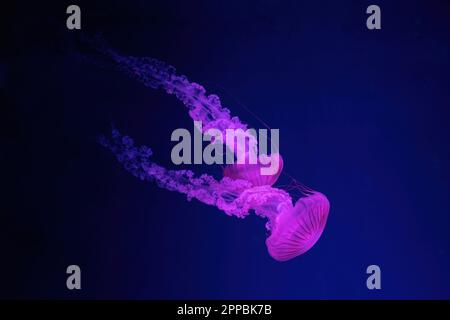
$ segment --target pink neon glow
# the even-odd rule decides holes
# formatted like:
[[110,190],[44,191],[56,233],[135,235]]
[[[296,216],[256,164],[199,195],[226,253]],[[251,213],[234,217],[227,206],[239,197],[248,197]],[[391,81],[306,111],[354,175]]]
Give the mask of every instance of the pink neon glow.
[[[262,176],[260,172],[261,164],[237,164],[225,166],[224,176],[220,181],[206,174],[196,177],[190,170],[169,170],[151,161],[152,150],[146,146],[136,147],[131,138],[122,135],[114,128],[111,138],[100,137],[100,143],[112,151],[124,168],[140,179],[154,181],[159,187],[185,194],[189,200],[196,199],[206,204],[215,206],[229,215],[243,218],[253,211],[258,215],[268,219],[266,226],[270,233],[266,243],[270,256],[279,261],[289,260],[308,251],[319,239],[325,227],[330,207],[328,200],[322,193],[303,187],[302,192],[303,196],[293,205],[291,196],[284,190],[273,187],[282,171],[283,163],[282,157],[276,154],[280,161],[279,171],[271,176]],[[188,108],[190,117],[194,120],[203,122],[203,132],[210,128],[216,128],[225,133],[226,129],[244,129],[248,127],[236,117],[231,117],[228,109],[223,107],[217,95],[207,95],[205,90],[201,85],[189,82],[185,76],[176,75],[174,68],[152,58],[141,58],[121,56],[109,49],[101,48],[101,50],[114,60],[121,69],[151,88],[161,88],[169,94],[175,95]],[[241,153],[246,150],[236,150]]]
[[325,227],[330,207],[328,200],[324,195],[318,192],[312,192],[307,196],[302,198],[297,201],[294,207],[287,208],[274,218],[276,220],[272,222],[272,227],[271,234],[266,241],[266,244],[270,255],[275,259],[279,261],[286,261],[304,253],[310,249],[319,239]]
[[272,186],[276,182],[280,175],[282,171],[283,165],[283,161],[281,155],[277,154],[272,154],[271,157],[277,157],[279,164],[278,171],[273,175],[261,175],[261,167],[266,167],[268,166],[260,163],[254,164],[245,163],[243,164],[236,163],[231,165],[227,165],[224,169],[223,173],[224,177],[228,177],[235,180],[239,179],[246,180],[252,183],[253,186],[260,186],[267,185]]

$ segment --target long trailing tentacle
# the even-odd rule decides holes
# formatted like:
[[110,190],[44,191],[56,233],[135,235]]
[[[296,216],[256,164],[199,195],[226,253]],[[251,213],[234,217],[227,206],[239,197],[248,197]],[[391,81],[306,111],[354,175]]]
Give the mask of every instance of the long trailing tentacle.
[[[208,94],[203,86],[197,83],[189,81],[186,76],[177,74],[174,67],[154,58],[146,57],[138,57],[122,55],[110,48],[100,36],[92,38],[86,38],[85,41],[103,57],[102,64],[105,64],[105,60],[127,74],[131,77],[136,79],[148,87],[155,89],[161,88],[167,93],[175,96],[187,107],[189,115],[194,121],[198,121],[202,123],[202,132],[206,132],[210,129],[215,129],[220,130],[224,139],[221,141],[228,146],[232,150],[238,153],[243,154],[250,152],[257,154],[257,141],[256,137],[246,131],[248,126],[236,116],[232,116],[229,109],[222,105],[219,97],[214,94]],[[244,146],[240,146],[233,143],[228,145],[225,138],[227,129],[233,130],[239,134],[243,134],[248,141]]]
[[267,186],[254,188],[250,182],[245,180],[235,180],[225,177],[218,181],[205,173],[197,178],[191,170],[169,170],[155,163],[151,159],[152,153],[151,149],[145,146],[136,147],[130,137],[121,135],[117,129],[113,129],[111,139],[104,136],[99,137],[100,144],[112,151],[118,160],[126,170],[142,180],[155,181],[159,187],[185,194],[189,200],[194,198],[208,205],[214,205],[229,215],[244,217],[249,214],[250,210],[254,210],[259,214],[268,217],[279,207],[280,203],[291,203],[291,197],[284,191]]

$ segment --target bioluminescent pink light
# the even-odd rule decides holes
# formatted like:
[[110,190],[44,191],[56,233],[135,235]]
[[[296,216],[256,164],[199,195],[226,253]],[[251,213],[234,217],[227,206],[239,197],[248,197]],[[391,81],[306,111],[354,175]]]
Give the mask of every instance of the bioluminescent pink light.
[[322,193],[312,191],[311,193],[300,199],[296,202],[295,207],[287,208],[274,217],[272,223],[271,235],[267,238],[266,243],[269,253],[273,258],[279,261],[286,261],[304,253],[310,249],[319,239],[325,227],[330,207],[328,200]]
[[255,164],[245,163],[241,164],[237,163],[226,166],[223,171],[223,175],[234,180],[240,179],[249,181],[254,186],[260,186],[267,185],[272,186],[276,182],[280,175],[282,171],[283,165],[283,161],[281,155],[277,154],[272,154],[270,157],[277,158],[279,163],[278,170],[275,174],[271,175],[262,175],[261,171],[261,167],[266,167],[268,166],[260,163]]
[[[281,173],[284,162],[279,154],[273,154],[272,157],[278,157],[280,164],[279,169],[274,175],[268,176],[261,175],[260,169],[263,164],[236,164],[225,166],[223,173],[223,178],[218,180],[206,173],[196,178],[191,170],[169,170],[151,161],[152,150],[146,146],[137,147],[131,138],[121,135],[118,130],[113,129],[112,138],[100,137],[100,143],[112,151],[124,168],[140,179],[154,181],[159,187],[185,194],[189,200],[196,199],[206,204],[215,206],[229,215],[243,218],[253,211],[258,215],[268,219],[266,226],[270,233],[266,243],[270,256],[279,261],[289,260],[308,251],[319,239],[325,227],[330,207],[329,201],[322,193],[303,187],[301,189],[303,196],[293,205],[291,197],[288,192],[273,186]],[[103,46],[99,50],[113,59],[121,69],[151,88],[161,88],[169,94],[173,94],[188,108],[190,117],[196,121],[203,121],[203,132],[210,128],[216,128],[225,133],[225,129],[241,129],[246,130],[247,126],[236,117],[231,117],[228,109],[223,107],[218,96],[212,94],[208,95],[202,85],[189,82],[186,77],[177,75],[174,68],[152,58],[125,57]],[[246,152],[244,149],[236,152]]]

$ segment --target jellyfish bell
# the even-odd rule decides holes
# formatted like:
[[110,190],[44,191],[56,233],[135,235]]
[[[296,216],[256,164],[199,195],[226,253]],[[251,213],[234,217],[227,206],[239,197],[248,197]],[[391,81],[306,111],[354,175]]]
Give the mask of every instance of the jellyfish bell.
[[[276,153],[269,156],[263,155],[259,156],[264,161],[259,161],[255,164],[246,163],[242,164],[238,163],[228,165],[224,168],[223,175],[234,180],[245,180],[251,182],[253,186],[262,186],[267,185],[272,186],[276,182],[280,175],[282,171],[283,167],[283,162],[282,158],[280,154]],[[274,174],[263,174],[262,169],[264,168],[268,169],[275,161],[277,164]]]
[[275,260],[282,261],[286,261],[302,254],[311,249],[321,236],[326,224],[330,207],[329,201],[322,193],[314,191],[304,197],[299,199],[293,207],[284,207],[282,211],[271,219],[270,224],[271,234],[266,240],[266,244],[269,253]]

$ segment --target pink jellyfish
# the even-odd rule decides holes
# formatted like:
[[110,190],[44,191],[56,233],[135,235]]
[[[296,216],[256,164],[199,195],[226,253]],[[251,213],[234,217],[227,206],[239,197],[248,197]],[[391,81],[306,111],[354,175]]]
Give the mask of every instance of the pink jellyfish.
[[[282,172],[284,161],[277,152],[267,156],[277,159],[280,163],[278,171],[271,175],[260,175],[262,163],[250,164],[246,163],[229,165],[224,168],[223,177],[219,180],[206,174],[196,177],[191,170],[168,170],[149,160],[153,152],[147,146],[136,147],[132,139],[122,135],[114,128],[110,137],[101,136],[99,140],[101,144],[111,150],[124,168],[140,179],[155,181],[159,187],[185,194],[189,200],[194,198],[206,204],[215,206],[229,215],[243,218],[253,211],[258,215],[268,219],[266,226],[270,233],[266,241],[269,254],[277,261],[286,261],[302,254],[311,249],[321,236],[325,227],[330,207],[329,202],[325,195],[306,187],[301,186],[302,197],[293,205],[292,198],[285,190],[273,187]],[[205,89],[199,84],[189,82],[186,77],[177,75],[174,68],[154,59],[122,56],[104,46],[97,47],[97,49],[115,62],[120,69],[152,88],[161,88],[169,94],[175,95],[187,108],[192,119],[203,123],[203,132],[213,127],[225,133],[226,129],[244,129],[248,127],[236,117],[231,117],[228,109],[221,106],[220,98],[214,94],[207,95]],[[236,152],[248,152],[243,149]]]
[[228,165],[224,168],[223,173],[224,176],[235,180],[240,179],[251,181],[254,186],[267,185],[272,185],[276,182],[280,175],[282,171],[283,167],[283,161],[280,154],[273,154],[269,156],[273,158],[278,158],[278,169],[276,173],[272,175],[261,175],[261,167],[268,166],[263,164],[259,163],[254,164],[246,163],[241,164],[239,163]]
[[325,227],[330,207],[328,199],[320,192],[311,191],[308,195],[298,200],[294,207],[290,207],[286,208],[276,216],[272,218],[271,225],[271,233],[266,242],[269,253],[273,258],[279,261],[286,261],[304,253],[310,249],[319,239]]

